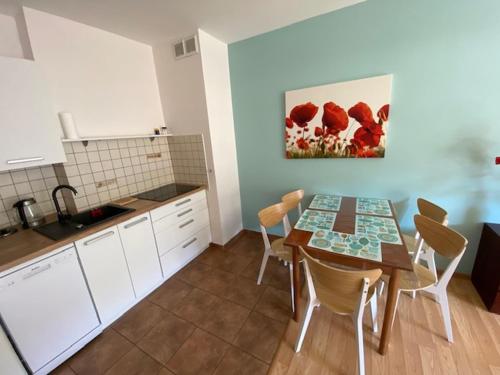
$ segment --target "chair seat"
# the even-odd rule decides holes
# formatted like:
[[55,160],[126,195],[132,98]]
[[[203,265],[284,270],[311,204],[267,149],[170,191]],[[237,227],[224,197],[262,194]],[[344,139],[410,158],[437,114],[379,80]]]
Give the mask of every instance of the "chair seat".
[[421,290],[433,285],[437,282],[435,275],[428,269],[420,264],[414,263],[413,266],[413,272],[407,271],[402,271],[399,289],[406,291]]
[[[353,301],[353,298],[347,299],[342,298],[337,294],[333,295],[327,288],[316,287],[316,292],[319,297],[321,304],[327,307],[334,312],[338,314],[345,315],[353,314],[356,310],[357,306],[357,301]],[[369,288],[368,293],[365,306],[369,303],[374,294],[376,290],[375,284]]]
[[279,258],[288,262],[292,262],[292,248],[289,247],[284,245],[285,238],[280,238],[275,240],[271,242],[271,247],[273,254]]

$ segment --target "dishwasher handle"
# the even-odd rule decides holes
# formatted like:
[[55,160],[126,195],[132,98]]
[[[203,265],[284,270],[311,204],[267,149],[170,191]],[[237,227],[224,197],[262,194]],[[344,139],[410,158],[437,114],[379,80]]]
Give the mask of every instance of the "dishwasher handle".
[[31,271],[23,275],[22,279],[25,280],[26,280],[37,275],[42,273],[51,269],[52,267],[51,263],[48,263],[47,265],[34,267]]

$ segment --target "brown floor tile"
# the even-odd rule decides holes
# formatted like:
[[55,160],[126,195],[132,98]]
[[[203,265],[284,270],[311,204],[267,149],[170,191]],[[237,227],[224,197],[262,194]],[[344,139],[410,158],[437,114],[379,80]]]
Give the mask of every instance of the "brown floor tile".
[[187,284],[180,280],[174,278],[170,278],[170,279],[148,296],[148,300],[170,311],[171,311],[190,293],[193,288],[192,286]]
[[[287,291],[290,287],[290,279],[289,268],[285,266],[275,257],[270,257],[268,260],[261,284],[275,286],[273,287]],[[252,280],[258,281],[257,280],[261,265],[262,259],[262,253],[261,256],[253,260],[245,269],[241,274],[243,276]]]
[[137,348],[134,348],[118,361],[111,369],[106,372],[106,375],[158,375],[163,367],[157,362],[146,354]]
[[209,275],[212,270],[212,268],[208,265],[198,261],[196,259],[191,262],[175,275],[175,278],[180,280],[191,285],[196,286],[203,282],[207,275]]
[[254,259],[257,257],[262,256],[264,247],[263,241],[260,233],[251,232],[251,233],[246,234],[239,239],[233,244],[227,248],[228,251],[238,255],[242,255]]
[[51,372],[49,373],[52,375],[75,375],[76,373],[71,369],[67,363],[64,363],[58,367]]
[[202,323],[207,313],[214,310],[218,303],[222,300],[216,296],[196,288],[191,291],[191,293],[185,297],[179,305],[174,310],[175,314],[179,316],[183,319],[198,325]]
[[185,375],[212,374],[227,350],[229,345],[214,336],[199,329],[196,329],[189,339],[183,345],[177,352],[172,359],[168,362],[167,367],[176,374],[181,375]]
[[236,254],[227,250],[213,247],[206,250],[198,259],[201,262],[223,271],[229,272],[233,273],[238,274],[244,270],[252,260],[252,257],[241,255]]
[[87,374],[91,375],[102,374],[111,367],[123,356],[133,348],[132,344],[119,334],[111,329],[107,329],[99,336],[87,345],[79,352],[69,359],[68,363],[72,370],[79,374]]
[[199,325],[202,328],[218,337],[223,339],[229,342],[233,341],[248,317],[250,313],[250,310],[242,306],[222,299],[215,307],[214,310],[206,311],[205,316]]
[[214,375],[265,375],[268,370],[268,365],[235,347],[231,347],[227,352],[222,361],[219,365]]
[[285,291],[277,289],[271,286],[267,286],[265,290],[258,302],[254,310],[261,313],[266,316],[282,322],[287,323],[291,317],[292,313],[291,300],[291,296],[290,291],[285,292]]
[[167,312],[161,308],[145,299],[136,305],[123,316],[114,323],[112,327],[121,334],[133,342],[136,343],[148,333],[161,319]]
[[214,294],[221,297],[224,297],[229,286],[233,283],[236,278],[235,274],[220,270],[212,269],[205,277],[197,286],[197,287],[206,291]]
[[238,347],[242,349],[267,363],[270,363],[278,346],[286,327],[284,323],[279,322],[254,311],[250,315],[234,343]]
[[143,339],[139,341],[138,346],[153,358],[165,365],[175,353],[189,337],[193,332],[195,328],[193,325],[171,314],[167,314]]
[[256,304],[266,287],[267,286],[261,285],[257,285],[255,280],[248,279],[241,276],[238,276],[228,287],[224,296],[225,298],[242,305],[252,309]]

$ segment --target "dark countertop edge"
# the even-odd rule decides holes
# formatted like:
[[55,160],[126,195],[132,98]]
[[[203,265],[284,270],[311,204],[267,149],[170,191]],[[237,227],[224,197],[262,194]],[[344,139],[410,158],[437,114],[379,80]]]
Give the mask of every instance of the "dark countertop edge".
[[[0,274],[10,269],[37,258],[57,249],[71,244],[81,239],[98,232],[126,221],[132,218],[143,214],[182,198],[207,189],[206,185],[186,193],[181,194],[173,198],[161,202],[141,199],[122,206],[125,207],[134,208],[134,210],[103,223],[87,229],[74,235],[59,241],[53,240],[41,234],[36,232],[31,229],[21,230],[11,236],[5,238],[2,240],[12,240],[18,235],[26,231],[30,231],[46,240],[53,242],[39,249],[35,249],[31,253],[23,255],[18,258],[15,258],[0,265]],[[146,206],[137,208],[138,203]],[[109,202],[111,204],[117,204]]]

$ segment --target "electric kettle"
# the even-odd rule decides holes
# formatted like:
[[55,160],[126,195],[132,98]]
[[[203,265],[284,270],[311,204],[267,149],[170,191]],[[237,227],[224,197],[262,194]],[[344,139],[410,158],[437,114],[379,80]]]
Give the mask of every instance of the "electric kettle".
[[35,198],[26,198],[28,199],[23,199],[17,202],[13,205],[13,208],[17,208],[19,217],[21,221],[23,228],[37,227],[38,226],[45,223],[45,219],[41,210],[36,202]]

